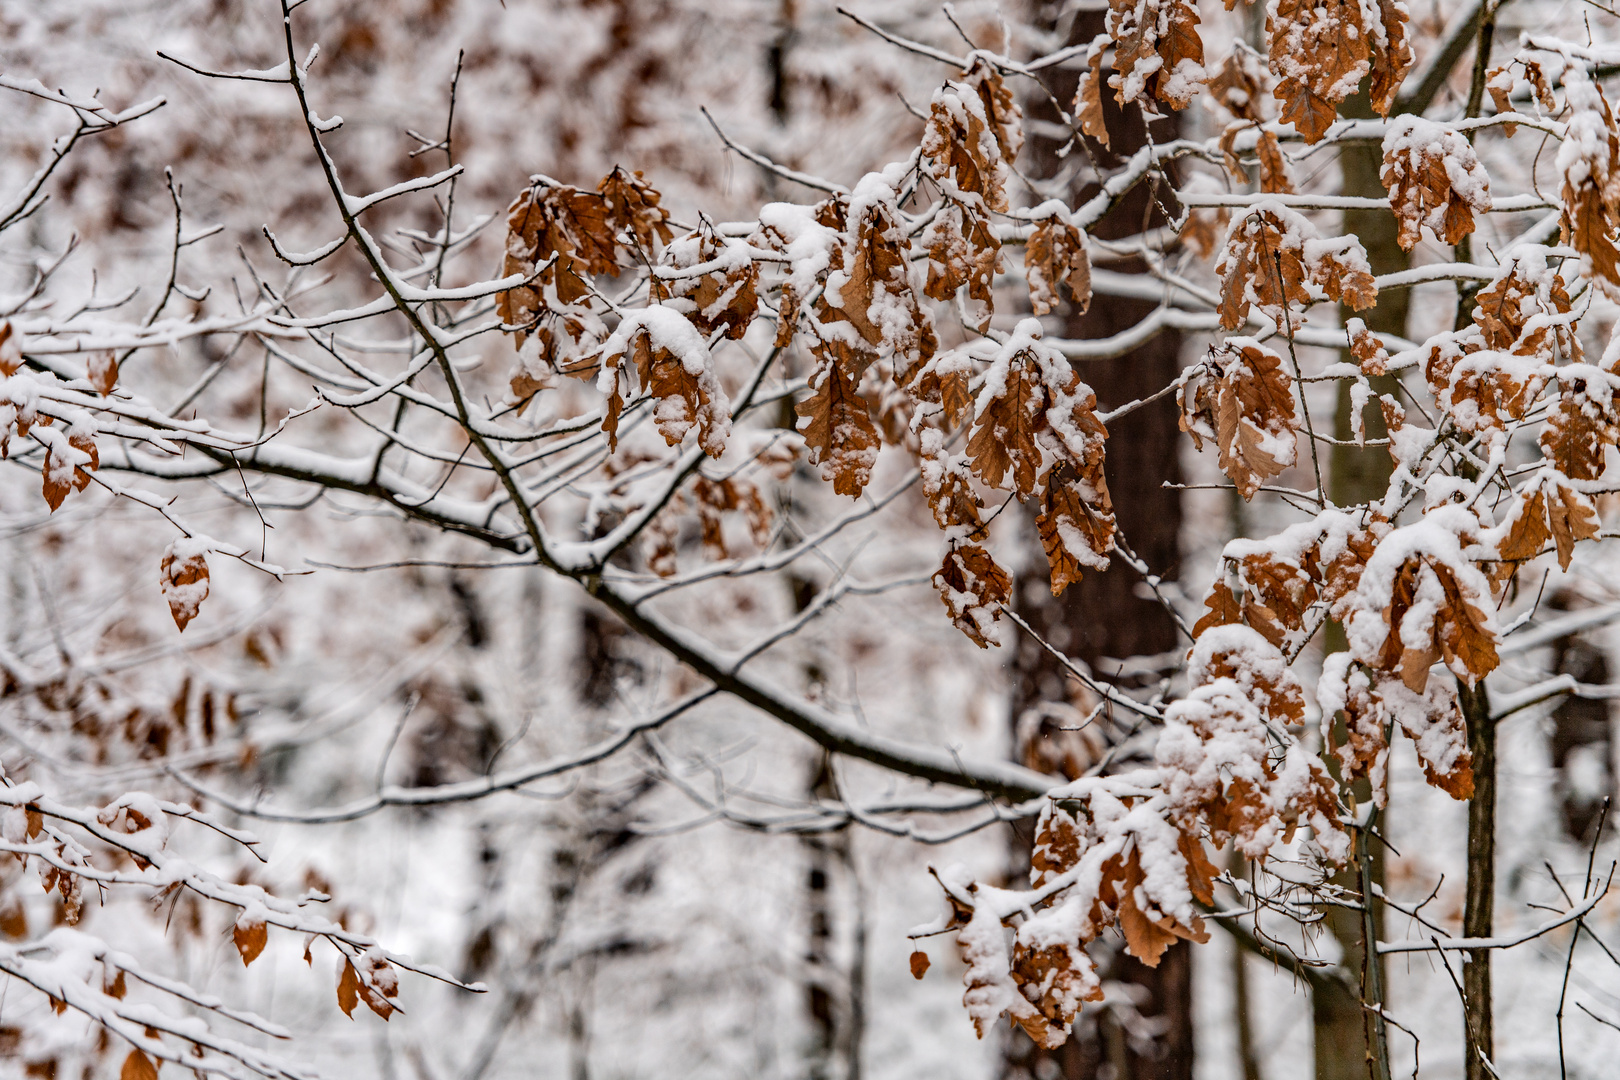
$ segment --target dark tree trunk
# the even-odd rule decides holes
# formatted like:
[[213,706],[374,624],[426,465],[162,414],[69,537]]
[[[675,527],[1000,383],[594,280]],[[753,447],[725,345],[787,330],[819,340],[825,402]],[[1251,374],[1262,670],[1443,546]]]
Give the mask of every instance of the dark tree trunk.
[[[1019,1031],[1007,1036],[1003,1077],[1084,1080],[1106,1075],[1118,1080],[1192,1080],[1191,951],[1180,941],[1151,969],[1118,949],[1104,963],[1103,977],[1141,987],[1139,1012],[1156,1020],[1157,1036],[1131,1039],[1108,1010],[1088,1010],[1064,1048],[1044,1052]],[[1089,572],[1058,599],[1051,596],[1043,574],[1028,574],[1016,597],[1021,614],[1047,640],[1107,678],[1117,669],[1107,661],[1168,652],[1178,646],[1176,624],[1156,601],[1136,595],[1141,576],[1117,562],[1107,572]],[[1122,536],[1155,575],[1172,580],[1179,570],[1180,493],[1164,484],[1179,482],[1179,431],[1172,401],[1166,400],[1132,413],[1110,426],[1105,470]],[[1052,771],[1072,772],[1088,763],[1068,750],[1053,752],[1063,737],[1044,724],[1017,723],[1020,718],[1050,713],[1050,705],[1076,704],[1075,690],[1061,668],[1027,637],[1018,644],[1013,715],[1017,756],[1029,763],[1045,763]],[[1180,374],[1180,335],[1166,332],[1127,355],[1111,360],[1077,362],[1081,378],[1095,390],[1102,411],[1159,391]],[[1098,295],[1085,315],[1069,310],[1062,332],[1070,338],[1101,338],[1132,327],[1155,308],[1152,302]],[[1142,185],[1091,231],[1102,239],[1124,239],[1165,222],[1158,202],[1170,203],[1170,192]],[[1105,91],[1104,108],[1113,153],[1089,146],[1100,167],[1109,171],[1146,143],[1147,131],[1139,110],[1121,111]],[[1031,140],[1030,167],[1038,177],[1058,174],[1057,143],[1036,135]],[[1104,30],[1102,11],[1075,12],[1067,40],[1085,43]],[[1062,71],[1047,82],[1058,101],[1073,100],[1075,71]],[[1030,838],[1026,831],[1015,839],[1015,872],[1026,871]],[[1055,121],[1048,102],[1038,94],[1027,105],[1032,118]],[[1154,141],[1174,138],[1174,121],[1155,121]],[[1145,268],[1135,261],[1110,263],[1112,270],[1140,272]],[[1069,194],[1080,201],[1097,191],[1093,183]]]

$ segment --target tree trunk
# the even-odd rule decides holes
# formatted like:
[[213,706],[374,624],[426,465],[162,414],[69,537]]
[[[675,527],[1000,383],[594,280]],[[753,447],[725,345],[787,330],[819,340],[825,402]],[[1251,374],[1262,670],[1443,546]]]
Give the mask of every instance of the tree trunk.
[[[1192,1080],[1191,949],[1178,941],[1152,969],[1116,948],[1102,976],[1142,988],[1138,1012],[1155,1019],[1159,1034],[1149,1039],[1131,1038],[1110,1012],[1089,1011],[1064,1048],[1044,1052],[1019,1031],[1007,1037],[1003,1077],[1081,1080],[1110,1075],[1115,1080]],[[1021,614],[1047,641],[1109,678],[1109,661],[1165,653],[1178,647],[1176,624],[1156,601],[1136,595],[1142,576],[1117,562],[1106,572],[1089,572],[1058,599],[1051,596],[1042,574],[1028,574],[1016,597]],[[1166,400],[1137,411],[1111,425],[1105,471],[1122,536],[1153,573],[1172,580],[1179,569],[1180,493],[1163,485],[1179,481],[1179,431],[1173,402]],[[1159,391],[1180,374],[1180,334],[1162,333],[1144,346],[1116,359],[1081,363],[1080,377],[1096,391],[1101,411]],[[1015,721],[1045,704],[1073,704],[1069,678],[1039,646],[1024,638],[1016,656]],[[1154,303],[1098,295],[1085,315],[1072,310],[1065,316],[1065,336],[1097,339],[1132,327],[1154,309]],[[1112,169],[1147,142],[1147,129],[1139,109],[1121,111],[1106,91],[1103,105],[1113,153],[1093,144],[1088,148],[1102,169]],[[1146,185],[1133,192],[1091,231],[1102,239],[1124,239],[1165,222]],[[1023,724],[1019,758],[1066,772],[1085,766],[1070,753],[1052,754],[1049,744],[1063,739],[1053,731]],[[1063,167],[1055,155],[1058,143],[1032,135],[1030,165],[1035,176],[1053,176]],[[1073,14],[1068,41],[1085,43],[1103,30],[1103,12],[1087,9]],[[1073,100],[1076,72],[1064,69],[1047,83],[1058,101]],[[1024,830],[1015,842],[1017,870],[1026,870],[1030,838]],[[1043,95],[1027,104],[1033,118],[1056,120]],[[1175,124],[1155,121],[1154,141],[1174,138]],[[1126,273],[1146,270],[1138,259],[1110,265]],[[1099,190],[1093,183],[1075,194],[1081,200]],[[1172,194],[1161,189],[1156,198],[1168,204]]]
[[[1367,1080],[1370,1047],[1362,1002],[1335,982],[1330,989],[1312,995],[1316,1080]],[[1331,447],[1327,480],[1331,499],[1338,505],[1353,505],[1383,497],[1393,465],[1384,446],[1360,448],[1341,444],[1356,437],[1349,383],[1339,383],[1333,431],[1340,444]],[[1410,259],[1398,244],[1395,216],[1386,209],[1344,210],[1342,232],[1357,237],[1366,249],[1373,274],[1390,273],[1407,268]],[[1341,192],[1347,195],[1382,198],[1387,194],[1380,179],[1381,147],[1373,143],[1350,143],[1340,148]],[[1361,946],[1367,930],[1358,912],[1335,907],[1326,913],[1326,923],[1342,948],[1344,968],[1362,973],[1365,984],[1382,984],[1382,972],[1369,969]],[[1359,316],[1371,330],[1405,336],[1411,292],[1403,289],[1379,294],[1377,306],[1358,313],[1341,306],[1341,320]],[[1368,439],[1382,439],[1386,434],[1381,408],[1371,402],[1361,418]],[[1383,883],[1383,846],[1374,840],[1365,845],[1372,882]],[[1373,116],[1365,89],[1342,104],[1341,114],[1362,118]],[[1330,653],[1346,648],[1342,626],[1330,622],[1324,633],[1324,648]],[[1336,883],[1358,893],[1363,891],[1360,870],[1353,866],[1336,878]],[[1378,394],[1397,394],[1397,380],[1386,376],[1370,380]],[[1373,901],[1372,926],[1376,934],[1382,927],[1382,905]],[[1354,791],[1359,802],[1366,803],[1372,792],[1364,781]],[[1343,738],[1342,724],[1335,737]]]
[[[1474,778],[1474,792],[1469,805],[1467,841],[1467,870],[1463,937],[1484,938],[1492,936],[1494,897],[1496,794],[1496,734],[1484,681],[1472,688],[1460,683],[1458,689],[1467,726]],[[1490,949],[1470,951],[1463,969],[1465,1028],[1468,1050],[1465,1059],[1465,1080],[1488,1080],[1493,1074],[1484,1061],[1494,1062],[1494,1044]]]

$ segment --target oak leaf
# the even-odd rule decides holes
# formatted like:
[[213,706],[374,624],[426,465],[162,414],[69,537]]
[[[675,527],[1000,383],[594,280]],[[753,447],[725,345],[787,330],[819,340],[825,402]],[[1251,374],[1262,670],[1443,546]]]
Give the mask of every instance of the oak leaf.
[[950,301],[964,285],[975,308],[970,315],[981,332],[987,328],[994,309],[992,284],[1002,261],[1001,246],[987,218],[972,206],[948,198],[920,238],[929,255],[925,295],[940,301]]
[[1268,57],[1271,70],[1280,78],[1273,95],[1284,104],[1280,119],[1293,125],[1308,144],[1318,142],[1336,119],[1336,106],[1354,92],[1369,69],[1370,28],[1366,25],[1364,5],[1356,0],[1274,0],[1267,13]]
[[1364,249],[1353,236],[1322,240],[1307,219],[1276,202],[1267,202],[1232,224],[1221,256],[1214,269],[1222,281],[1219,310],[1222,328],[1233,331],[1243,324],[1252,305],[1258,305],[1275,324],[1283,326],[1284,314],[1295,305],[1302,307],[1325,300],[1340,300],[1357,311],[1375,305],[1377,292]]
[[1294,403],[1291,377],[1283,370],[1280,356],[1250,338],[1231,338],[1223,345],[1212,349],[1196,374],[1177,389],[1181,429],[1192,435],[1195,446],[1201,449],[1205,438],[1214,438],[1219,450],[1219,463],[1245,499],[1251,498],[1265,480],[1281,473],[1295,461],[1300,422]]
[[879,436],[871,417],[870,402],[857,390],[864,367],[847,347],[828,342],[819,342],[815,350],[819,364],[810,379],[811,396],[794,406],[811,463],[819,465],[824,479],[832,480],[836,493],[857,497],[869,480],[879,446]]
[[1091,476],[1076,475],[1068,467],[1057,467],[1047,474],[1043,487],[1041,509],[1036,519],[1037,530],[1050,565],[1052,595],[1059,596],[1069,584],[1080,580],[1083,566],[1105,571],[1109,564],[1108,554],[1114,547],[1115,519],[1105,480],[1099,467]]
[[972,544],[951,547],[947,552],[942,567],[933,574],[932,580],[954,624],[973,642],[983,649],[996,642],[986,635],[993,623],[999,621],[1002,606],[1012,600],[1012,578],[983,547]]
[[1473,148],[1464,135],[1453,128],[1408,114],[1391,121],[1384,139],[1380,180],[1390,192],[1390,201],[1398,222],[1398,244],[1408,251],[1420,240],[1421,227],[1426,225],[1445,244],[1454,245],[1475,229],[1474,214],[1490,211],[1489,179]]
[[1058,284],[1065,286],[1078,312],[1082,314],[1088,310],[1091,299],[1091,277],[1090,264],[1082,231],[1055,214],[1036,223],[1026,243],[1025,263],[1032,310],[1036,316],[1046,315],[1057,307],[1059,299]]
[[1196,29],[1200,19],[1193,0],[1110,0],[1106,26],[1115,43],[1115,74],[1108,80],[1120,105],[1139,103],[1147,113],[1156,113],[1155,98],[1178,110],[1187,107],[1206,78],[1203,44]]

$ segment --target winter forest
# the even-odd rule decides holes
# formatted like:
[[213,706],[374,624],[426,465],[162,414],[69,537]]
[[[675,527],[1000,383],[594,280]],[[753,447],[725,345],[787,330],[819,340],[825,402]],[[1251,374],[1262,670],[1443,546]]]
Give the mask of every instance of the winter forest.
[[1608,0],[81,0],[77,0],[0,1],[0,1077],[249,1080],[708,1080],[1533,1080],[1611,1077],[1620,1054],[1620,734],[1620,11]]

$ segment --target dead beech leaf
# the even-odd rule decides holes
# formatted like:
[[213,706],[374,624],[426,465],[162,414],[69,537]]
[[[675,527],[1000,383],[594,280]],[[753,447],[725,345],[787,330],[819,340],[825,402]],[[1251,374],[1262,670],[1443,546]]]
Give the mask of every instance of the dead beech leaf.
[[1308,219],[1273,201],[1234,223],[1214,271],[1222,280],[1219,312],[1223,329],[1234,330],[1242,325],[1252,306],[1258,306],[1278,326],[1295,305],[1302,308],[1323,300],[1340,300],[1357,311],[1376,304],[1377,289],[1364,250],[1354,236],[1322,240]]
[[1414,56],[1406,35],[1409,12],[1402,0],[1375,0],[1383,33],[1369,38],[1369,55],[1371,74],[1369,97],[1374,111],[1380,116],[1389,117],[1399,90],[1414,62]]
[[360,980],[352,964],[346,956],[341,956],[340,960],[341,968],[337,996],[340,1009],[352,1020],[355,1006],[359,1003],[361,988]]
[[160,568],[160,586],[178,629],[182,631],[197,615],[201,604],[209,594],[209,570],[205,556],[207,548],[190,539],[172,543],[163,556]]
[[947,198],[945,204],[922,234],[921,241],[929,252],[928,271],[924,294],[935,300],[949,301],[965,286],[969,297],[977,306],[973,314],[981,331],[988,327],[990,317],[994,314],[993,281],[1002,261],[1001,244],[994,234],[989,219],[972,206]]
[[254,921],[245,924],[239,920],[233,927],[233,940],[245,967],[250,965],[263,951],[267,943],[267,924],[263,921]]
[[914,951],[910,954],[909,963],[911,973],[914,979],[921,980],[929,969],[930,961],[928,954],[919,949]]
[[88,381],[103,396],[109,396],[117,383],[119,368],[115,354],[110,350],[93,354],[87,364]]
[[1107,569],[1114,542],[1115,518],[1105,479],[1099,464],[1092,476],[1080,477],[1066,467],[1053,468],[1044,479],[1040,513],[1036,517],[1037,530],[1050,565],[1052,595],[1059,596],[1068,585],[1081,579],[1083,566],[1098,570]]
[[125,1059],[120,1070],[120,1080],[158,1080],[158,1070],[154,1063],[140,1049],[132,1049]]
[[1095,139],[1105,149],[1109,147],[1109,139],[1102,102],[1101,91],[1103,81],[1102,66],[1103,54],[1111,41],[1105,33],[1093,40],[1087,52],[1087,67],[1080,74],[1072,110],[1076,117],[1083,135]]

